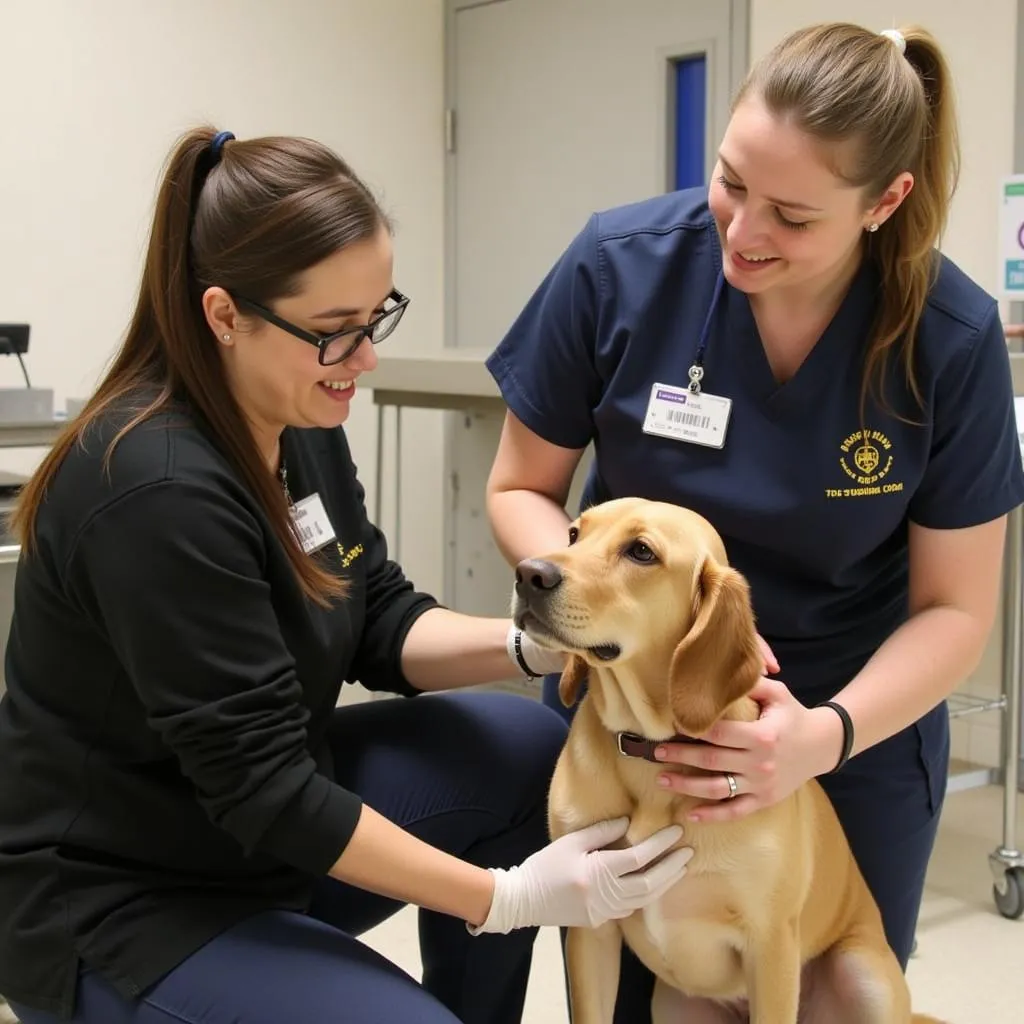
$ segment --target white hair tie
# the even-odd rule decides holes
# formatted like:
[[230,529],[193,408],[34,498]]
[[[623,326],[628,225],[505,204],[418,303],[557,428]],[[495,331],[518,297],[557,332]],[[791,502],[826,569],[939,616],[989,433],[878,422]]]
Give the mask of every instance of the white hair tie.
[[897,47],[901,55],[905,55],[906,47],[906,40],[902,33],[896,28],[882,30],[879,34],[891,40]]

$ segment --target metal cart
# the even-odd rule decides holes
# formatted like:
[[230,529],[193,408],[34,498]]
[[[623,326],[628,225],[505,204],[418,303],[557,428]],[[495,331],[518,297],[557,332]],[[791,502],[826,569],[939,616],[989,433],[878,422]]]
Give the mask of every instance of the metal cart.
[[[994,877],[993,896],[997,908],[1004,917],[1017,920],[1024,912],[1024,855],[1017,844],[1017,801],[1021,752],[1022,680],[1022,636],[1024,632],[1024,586],[1022,560],[1024,556],[1024,515],[1019,507],[1009,515],[1004,562],[1004,593],[1003,692],[1001,696],[991,699],[955,694],[949,700],[950,716],[955,717],[996,710],[1002,711],[1004,718],[1004,733],[1002,778],[1004,799],[1002,843],[989,855],[989,865]],[[985,772],[979,778],[951,779],[951,789],[963,789],[990,781],[989,773]]]

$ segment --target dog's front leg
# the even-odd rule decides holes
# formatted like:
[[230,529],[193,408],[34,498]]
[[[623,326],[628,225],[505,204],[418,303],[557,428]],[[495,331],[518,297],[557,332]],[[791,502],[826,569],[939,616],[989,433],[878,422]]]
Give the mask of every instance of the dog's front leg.
[[749,1024],[797,1024],[800,1000],[801,967],[796,921],[791,921],[751,944],[744,961],[749,1003]]
[[612,1024],[619,983],[622,936],[616,921],[609,921],[596,928],[569,928],[566,940],[566,960],[569,983],[571,1024]]

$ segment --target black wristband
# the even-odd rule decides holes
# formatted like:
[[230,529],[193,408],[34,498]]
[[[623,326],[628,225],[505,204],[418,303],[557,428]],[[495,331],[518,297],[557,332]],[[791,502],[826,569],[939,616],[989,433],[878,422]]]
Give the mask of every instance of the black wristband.
[[841,705],[834,701],[826,701],[816,706],[832,708],[838,715],[843,725],[843,744],[841,754],[837,764],[828,774],[833,774],[839,771],[849,759],[854,741],[854,728],[852,720],[847,710]]
[[513,638],[513,645],[515,658],[520,668],[528,679],[533,680],[539,677],[529,667],[524,657],[522,650],[522,631],[516,628]]

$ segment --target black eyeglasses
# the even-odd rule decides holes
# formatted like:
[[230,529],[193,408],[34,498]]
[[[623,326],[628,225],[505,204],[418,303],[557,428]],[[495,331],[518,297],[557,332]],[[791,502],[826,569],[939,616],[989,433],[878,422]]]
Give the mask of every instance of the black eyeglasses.
[[347,360],[367,338],[374,346],[387,338],[398,325],[410,300],[395,288],[387,299],[394,304],[366,324],[346,327],[336,332],[324,335],[308,331],[282,318],[266,307],[240,296],[232,296],[240,307],[250,311],[292,335],[317,347],[320,365],[333,365]]

